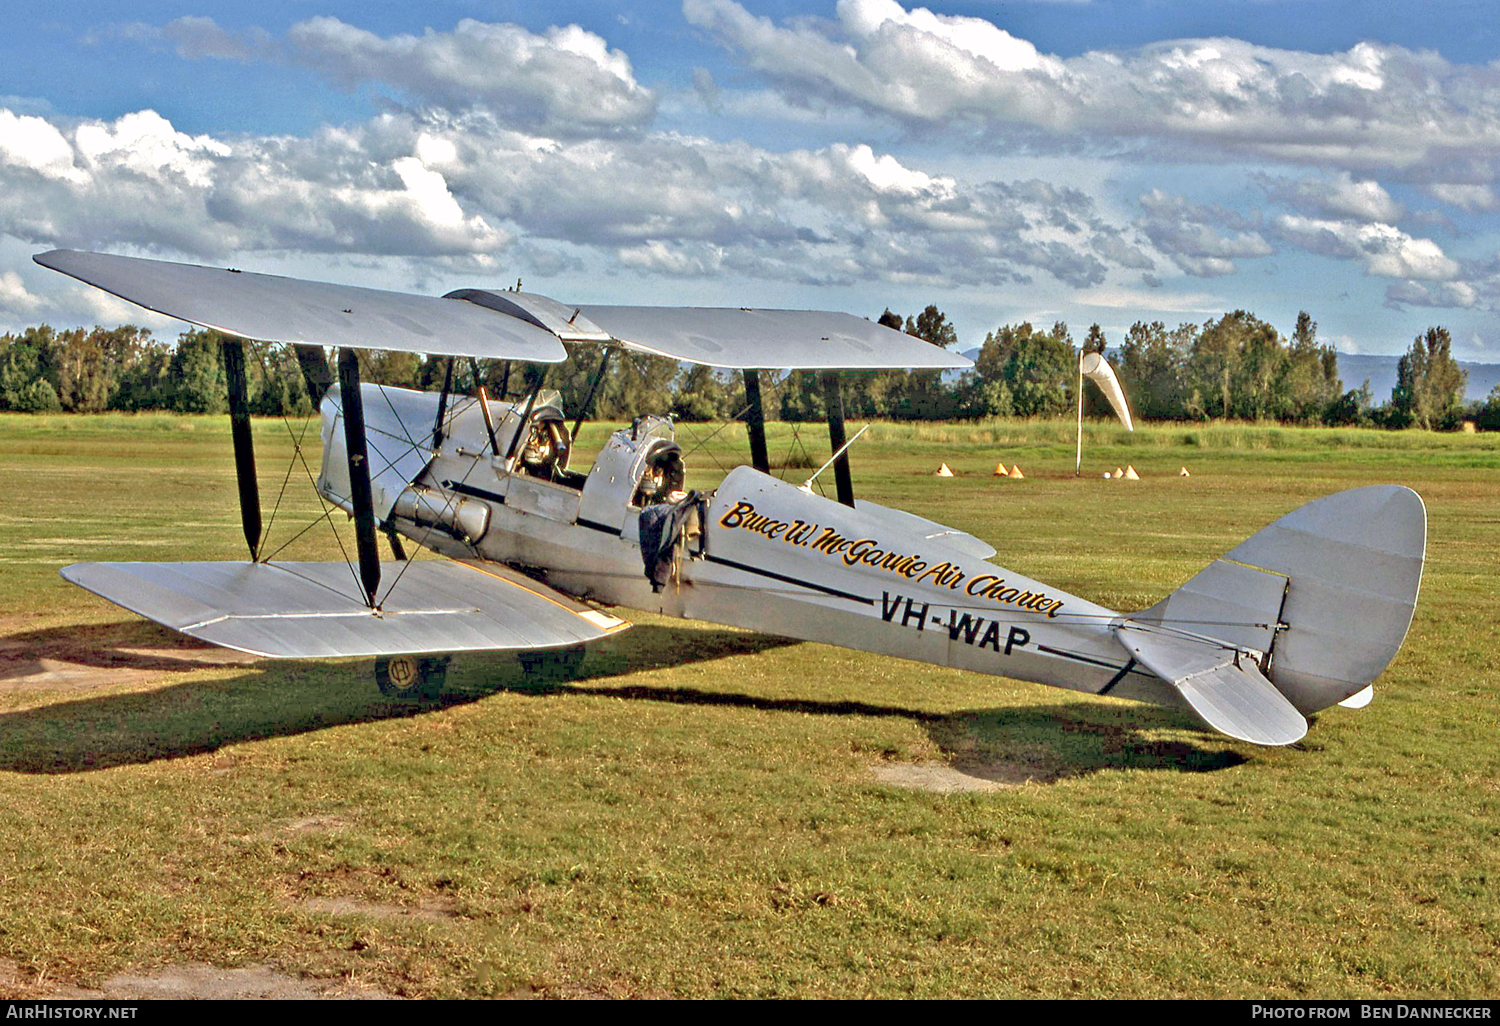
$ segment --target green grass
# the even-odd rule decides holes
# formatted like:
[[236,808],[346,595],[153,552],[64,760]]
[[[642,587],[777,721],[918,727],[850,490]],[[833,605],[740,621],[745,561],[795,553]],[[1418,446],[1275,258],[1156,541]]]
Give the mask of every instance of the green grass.
[[[238,559],[243,552],[224,418],[0,416],[0,652],[0,958],[16,963],[14,997],[182,963],[260,965],[427,998],[505,995],[721,996],[1486,997],[1500,989],[1500,760],[1498,745],[1500,438],[1243,425],[1089,426],[1083,477],[1075,478],[1072,422],[876,425],[852,451],[859,494],[972,531],[997,546],[1002,564],[1116,608],[1144,607],[1281,512],[1336,489],[1381,481],[1415,486],[1430,511],[1428,566],[1413,632],[1365,711],[1327,710],[1301,746],[1264,750],[1207,733],[1165,710],[654,616],[590,653],[579,681],[550,687],[527,681],[512,657],[457,659],[442,702],[417,709],[380,698],[365,662],[212,665],[208,653],[61,582],[56,568],[79,559]],[[1035,781],[999,791],[945,795],[877,784],[872,766],[915,762],[1028,769]],[[744,429],[731,425],[689,456],[693,486],[709,487],[744,455]],[[265,506],[273,505],[292,451],[287,427],[267,420],[256,424]],[[320,508],[298,466],[272,535],[283,540]],[[304,559],[336,554],[332,531],[321,524],[286,551]],[[806,424],[797,435],[817,464],[828,455],[826,430]],[[771,425],[773,463],[799,448],[788,425]],[[1143,482],[1102,481],[1101,471],[1130,463]],[[690,451],[714,426],[685,425],[680,437]],[[1027,472],[1022,482],[990,476],[999,460]],[[586,428],[579,451],[597,450],[608,428]],[[62,670],[108,671],[83,688]],[[316,427],[304,447],[316,473]],[[932,478],[941,461],[961,476]]]

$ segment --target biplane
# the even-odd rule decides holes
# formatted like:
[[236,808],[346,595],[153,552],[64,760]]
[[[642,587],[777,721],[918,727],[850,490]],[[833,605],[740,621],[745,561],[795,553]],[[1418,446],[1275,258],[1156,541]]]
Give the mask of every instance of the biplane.
[[[242,520],[250,558],[241,562],[81,563],[62,569],[62,577],[133,612],[201,640],[269,658],[375,657],[377,683],[388,695],[432,695],[453,654],[514,649],[526,660],[566,666],[591,642],[628,628],[617,607],[683,617],[1186,710],[1214,730],[1259,745],[1286,745],[1304,737],[1310,714],[1336,704],[1361,706],[1405,638],[1414,613],[1424,561],[1427,514],[1417,493],[1397,485],[1358,488],[1311,501],[1243,542],[1149,609],[1121,613],[1004,568],[984,540],[928,519],[853,497],[837,372],[857,369],[966,367],[966,358],[853,315],[809,311],[572,305],[520,290],[465,289],[437,298],[112,255],[54,250],[35,261],[144,307],[222,333]],[[566,345],[599,348],[598,381],[615,351],[644,353],[743,373],[751,464],[733,469],[708,493],[686,490],[684,454],[669,418],[645,414],[611,436],[588,469],[571,465],[574,426],[542,375],[516,400],[453,394],[452,358],[557,364]],[[323,456],[316,490],[354,520],[358,565],[263,559],[261,513],[249,424],[243,338],[293,344],[321,411]],[[766,448],[760,373],[787,370],[820,371],[829,420],[837,498],[771,476]],[[436,394],[361,382],[356,348],[447,355],[450,381]],[[446,557],[409,561],[403,540]],[[381,559],[377,534],[387,534],[393,558]],[[323,347],[339,347],[336,374]]]

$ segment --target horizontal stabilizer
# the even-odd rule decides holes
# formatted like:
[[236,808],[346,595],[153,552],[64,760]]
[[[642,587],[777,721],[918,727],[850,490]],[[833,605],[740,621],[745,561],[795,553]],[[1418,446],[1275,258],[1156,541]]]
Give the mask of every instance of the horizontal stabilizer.
[[206,642],[262,656],[284,658],[358,657],[491,650],[519,650],[562,647],[594,641],[630,626],[625,621],[571,599],[500,564],[483,561],[418,560],[407,563],[389,562],[382,565],[382,579],[395,582],[376,613],[365,606],[356,576],[345,563],[91,563],[71,565],[60,572],[65,579],[146,618]]
[[1378,485],[1352,489],[1314,500],[1290,512],[1231,550],[1155,606],[1130,616],[1134,623],[1183,630],[1269,655],[1268,678],[1299,711],[1308,714],[1342,702],[1367,689],[1396,655],[1412,622],[1425,559],[1426,515],[1422,499],[1407,487]]
[[58,250],[34,256],[34,261],[150,310],[239,337],[270,342],[300,343],[543,362],[560,362],[566,353],[553,333],[528,322],[468,302],[187,264],[76,251]]
[[1116,628],[1116,636],[1135,660],[1174,686],[1190,707],[1211,727],[1234,738],[1262,745],[1287,745],[1304,738],[1309,725],[1303,716],[1260,672],[1251,658],[1226,645],[1162,631],[1126,620]]

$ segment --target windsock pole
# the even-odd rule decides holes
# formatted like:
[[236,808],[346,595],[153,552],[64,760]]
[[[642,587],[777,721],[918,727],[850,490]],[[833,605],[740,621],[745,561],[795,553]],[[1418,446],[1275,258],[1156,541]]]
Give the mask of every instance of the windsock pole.
[[1075,476],[1081,476],[1081,443],[1083,420],[1083,363],[1084,353],[1080,348],[1078,362],[1077,413],[1077,448],[1075,470]]

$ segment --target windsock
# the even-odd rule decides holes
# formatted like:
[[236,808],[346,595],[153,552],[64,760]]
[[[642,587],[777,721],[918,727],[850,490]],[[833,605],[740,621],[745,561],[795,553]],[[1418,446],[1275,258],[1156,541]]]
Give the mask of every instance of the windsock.
[[1082,357],[1082,374],[1096,383],[1127,430],[1133,431],[1133,421],[1123,391],[1113,370],[1107,361],[1099,353],[1089,352]]

